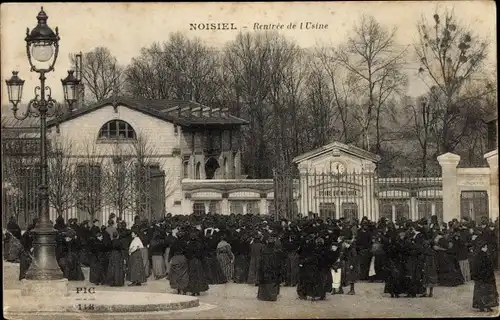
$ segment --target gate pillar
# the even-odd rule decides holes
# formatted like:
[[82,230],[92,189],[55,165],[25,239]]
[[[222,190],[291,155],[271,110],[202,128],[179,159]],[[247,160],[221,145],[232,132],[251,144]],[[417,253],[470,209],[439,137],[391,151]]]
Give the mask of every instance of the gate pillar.
[[452,153],[447,153],[436,157],[442,169],[442,188],[443,210],[443,221],[448,222],[455,218],[460,219],[460,204],[459,189],[457,183],[457,167],[460,160],[460,156]]
[[484,157],[487,161],[490,168],[490,186],[488,194],[489,198],[489,216],[494,222],[499,215],[499,200],[498,196],[499,190],[498,160],[498,148],[484,155]]

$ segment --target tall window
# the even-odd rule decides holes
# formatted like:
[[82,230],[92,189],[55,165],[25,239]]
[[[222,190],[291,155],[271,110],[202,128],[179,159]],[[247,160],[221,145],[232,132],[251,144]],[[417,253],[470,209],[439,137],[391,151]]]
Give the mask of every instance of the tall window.
[[247,214],[259,215],[260,213],[260,201],[258,200],[256,201],[248,201],[247,204]]
[[205,206],[204,202],[194,202],[193,205],[193,213],[196,215],[201,215],[205,214]]
[[189,160],[185,160],[183,163],[183,177],[187,179],[188,177],[189,179]]
[[201,179],[201,164],[199,161],[196,165],[195,179]]
[[232,174],[233,178],[237,178],[237,172],[236,168],[237,166],[236,162],[237,152],[233,152],[232,159]]
[[231,200],[233,201],[230,201],[230,213],[233,214],[243,214],[243,209],[244,201],[235,200]]
[[221,214],[221,201],[215,200],[213,200],[209,202],[209,212],[213,214]]
[[104,124],[101,128],[99,132],[99,139],[118,139],[120,138],[125,139],[135,139],[136,135],[135,131],[130,124],[124,121],[120,120],[111,120]]

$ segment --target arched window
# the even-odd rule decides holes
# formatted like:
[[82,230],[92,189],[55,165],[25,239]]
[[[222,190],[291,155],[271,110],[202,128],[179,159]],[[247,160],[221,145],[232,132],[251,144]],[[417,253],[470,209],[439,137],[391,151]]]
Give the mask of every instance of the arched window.
[[216,170],[220,168],[218,161],[214,158],[212,157],[208,159],[205,165],[205,169],[206,179],[214,179]]
[[101,128],[98,135],[99,139],[120,139],[118,138],[127,139],[136,139],[136,135],[135,131],[131,125],[124,121],[120,120],[111,120],[104,124]]
[[183,177],[185,178],[189,178],[189,160],[185,160],[183,163]]

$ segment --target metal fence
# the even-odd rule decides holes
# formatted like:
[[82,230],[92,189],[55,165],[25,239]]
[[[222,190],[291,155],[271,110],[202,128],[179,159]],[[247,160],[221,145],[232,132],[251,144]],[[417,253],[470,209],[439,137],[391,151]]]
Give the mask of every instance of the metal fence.
[[443,213],[443,206],[441,196],[442,188],[441,177],[425,177],[403,176],[392,178],[383,178],[372,172],[308,171],[294,174],[292,170],[284,171],[274,170],[274,187],[275,207],[282,217],[296,217],[295,211],[308,216],[326,218],[338,218],[343,217],[348,219],[366,217],[372,220],[376,220],[384,216],[394,221],[403,217],[414,221],[418,219],[435,215],[442,221]]
[[410,219],[414,221],[436,215],[439,221],[443,221],[442,183],[441,177],[427,177],[401,176],[399,177],[383,178],[377,177],[375,181],[376,191],[376,199],[378,203],[379,217],[384,216],[394,221],[403,218]]
[[[75,218],[79,221],[97,219],[106,222],[112,212],[122,217],[128,225],[132,224],[135,215],[139,215],[150,220],[162,217],[165,211],[165,172],[156,166],[150,166],[138,171],[134,174],[124,174],[128,177],[121,177],[109,172],[103,167],[92,165],[79,165],[75,164],[72,168],[73,173],[64,178],[62,172],[49,172],[49,182],[50,219],[54,222],[60,214],[66,221],[70,218]],[[22,229],[27,227],[39,214],[39,203],[38,190],[40,182],[39,166],[35,158],[8,157],[2,156],[2,215],[4,224],[13,216]]]

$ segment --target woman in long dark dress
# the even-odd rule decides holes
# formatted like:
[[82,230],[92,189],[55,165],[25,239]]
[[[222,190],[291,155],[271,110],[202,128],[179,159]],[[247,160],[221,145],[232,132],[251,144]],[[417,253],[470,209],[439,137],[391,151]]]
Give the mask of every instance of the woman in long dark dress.
[[62,255],[60,264],[65,278],[71,281],[81,281],[85,280],[84,275],[82,271],[79,259],[79,255],[80,245],[77,238],[76,239],[76,234],[73,230],[69,228],[62,233],[63,239],[61,245]]
[[309,260],[310,253],[314,250],[314,245],[313,245],[311,237],[307,237],[303,235],[300,239],[300,242],[298,250],[299,258],[299,276],[296,290],[300,300],[307,300],[307,288],[311,280],[311,269],[307,267]]
[[372,278],[373,281],[380,282],[384,281],[386,278],[386,267],[385,269],[386,261],[386,253],[384,250],[384,244],[386,240],[385,236],[379,231],[375,237],[374,236],[372,247],[372,252],[374,259],[374,264],[375,274]]
[[320,261],[322,259],[323,251],[314,242],[313,235],[308,235],[309,239],[301,248],[301,254],[300,265],[301,271],[299,283],[297,290],[300,299],[306,299],[310,297],[314,300],[321,298],[323,296],[325,287],[325,279],[322,277]]
[[335,251],[332,250],[332,244],[329,240],[326,244],[322,238],[318,238],[317,241],[319,256],[318,266],[320,271],[319,276],[323,285],[323,290],[321,291],[320,300],[324,300],[327,293],[331,293],[333,289],[333,280],[331,270],[331,268],[338,257]]
[[166,277],[166,267],[163,255],[166,246],[166,242],[165,238],[161,235],[160,230],[155,230],[152,239],[150,243],[150,249],[152,257],[152,266],[153,274],[155,279],[160,279]]
[[223,284],[228,282],[225,276],[217,256],[218,235],[211,227],[205,231],[206,233],[205,243],[204,245],[206,254],[202,262],[203,262],[208,284]]
[[258,286],[258,290],[257,299],[264,301],[276,301],[279,293],[279,288],[281,280],[281,264],[275,249],[275,242],[273,238],[269,238],[265,246],[262,250],[259,269],[257,282]]
[[249,271],[247,279],[247,283],[250,284],[256,284],[258,273],[258,269],[260,265],[260,258],[263,247],[263,245],[261,241],[260,236],[256,235],[255,236],[250,245],[250,260]]
[[394,298],[398,298],[400,294],[404,293],[404,276],[405,278],[403,259],[404,237],[405,236],[404,231],[400,231],[398,235],[391,236],[386,243],[387,260],[386,265],[386,281],[384,291],[384,293],[388,293]]
[[433,288],[438,285],[438,280],[436,258],[436,253],[432,246],[431,240],[425,240],[423,248],[424,260],[424,264],[423,283],[425,288],[429,288],[429,293],[424,293],[421,297],[433,297]]
[[[111,286],[124,286],[125,282],[124,257],[123,244],[119,237],[117,231],[112,234],[113,239],[111,241],[109,250],[109,260],[107,270],[106,283]],[[103,233],[103,237],[106,237],[105,233]]]
[[106,273],[108,265],[108,255],[110,247],[110,243],[105,243],[102,233],[98,232],[95,237],[89,238],[89,247],[90,251],[89,254],[90,265],[89,282],[98,285],[106,283]]
[[146,268],[145,270],[142,250],[144,247],[140,238],[139,237],[139,233],[137,229],[131,231],[132,241],[129,247],[130,267],[129,265],[130,278],[131,284],[130,282],[129,286],[139,286],[147,281]]
[[462,274],[451,243],[444,237],[438,235],[435,240],[435,244],[433,248],[436,250],[437,258],[437,268],[439,283],[440,286],[452,287],[460,285],[464,283],[464,279]]
[[234,269],[234,277],[233,279],[235,283],[246,283],[248,275],[250,262],[250,246],[245,235],[240,231],[235,239],[233,243],[233,252],[235,256]]
[[186,291],[191,292],[193,296],[199,296],[201,292],[206,292],[209,288],[206,276],[201,261],[203,258],[203,251],[204,247],[201,242],[197,234],[192,233],[190,239],[187,244],[186,251],[186,257],[188,261],[188,265],[189,283]]
[[173,242],[170,249],[169,254],[170,271],[169,278],[171,288],[176,289],[178,294],[185,294],[187,288],[189,283],[188,262],[185,255],[186,251],[186,243],[183,239],[182,240],[183,236],[182,232],[179,232],[176,239]]
[[296,237],[292,234],[285,235],[283,246],[285,253],[285,263],[286,269],[285,267],[286,272],[285,279],[285,286],[289,286],[293,287],[297,285],[299,276],[299,256],[297,252],[299,245]]
[[472,275],[474,282],[473,303],[472,307],[482,312],[487,311],[491,312],[493,307],[499,306],[499,298],[494,271],[494,265],[491,258],[487,242],[483,242],[479,245],[480,249],[475,258],[474,269]]

